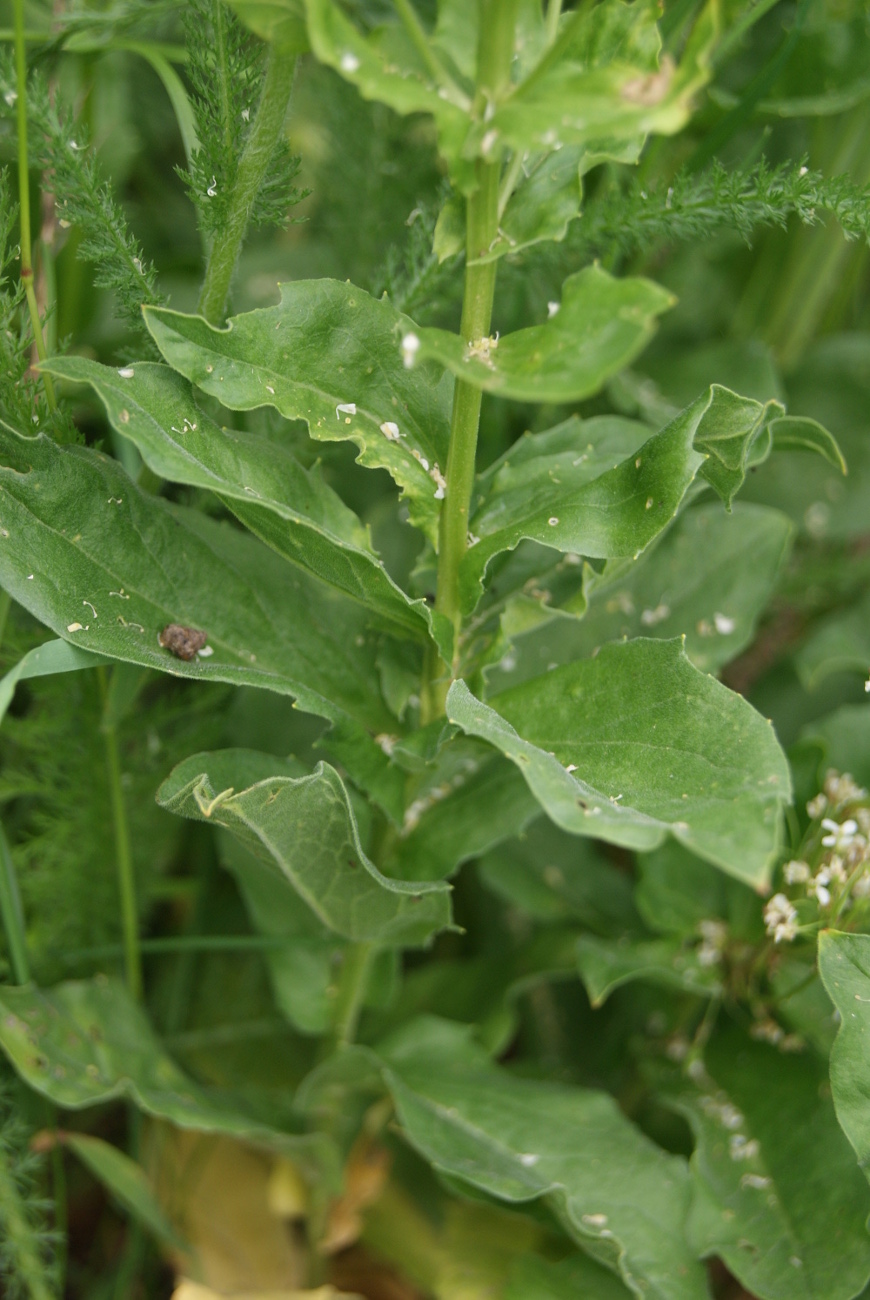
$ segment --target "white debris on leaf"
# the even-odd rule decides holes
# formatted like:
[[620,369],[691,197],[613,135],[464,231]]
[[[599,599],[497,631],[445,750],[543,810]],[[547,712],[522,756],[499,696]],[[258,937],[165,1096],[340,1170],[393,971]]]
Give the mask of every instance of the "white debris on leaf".
[[413,367],[416,357],[421,345],[419,337],[414,332],[409,332],[403,338],[401,342],[401,349],[404,367],[409,369]]
[[71,633],[77,632],[83,630],[89,630],[83,626],[80,622],[73,622],[67,626],[67,631]]
[[435,498],[441,500],[445,498],[447,489],[447,482],[436,461],[429,472],[432,479],[436,485]]
[[756,1158],[760,1152],[760,1145],[756,1139],[748,1139],[742,1134],[733,1134],[729,1142],[729,1154],[732,1160],[737,1161],[750,1160]]
[[133,368],[129,367],[125,367],[118,370],[119,377],[126,379],[134,377],[135,372]]
[[713,618],[714,624],[717,632],[721,635],[729,635],[735,630],[736,622],[734,619],[719,612],[715,612]]
[[401,436],[399,428],[395,422],[390,421],[386,421],[380,424],[380,430],[389,441],[395,441],[399,440]]
[[654,626],[668,617],[671,612],[669,607],[665,604],[661,603],[656,608],[643,610],[640,616],[641,623],[645,626]]
[[341,414],[351,415],[352,416],[357,414],[357,408],[355,403],[351,402],[352,403],[339,403],[336,407],[336,418],[340,418]]
[[548,315],[548,319],[551,319],[558,314],[561,304],[555,301],[551,301],[547,303]]
[[499,333],[492,336],[485,336],[469,342],[466,347],[466,359],[477,359],[487,364],[492,365],[491,353],[497,349],[499,341]]
[[217,187],[216,176],[213,175],[211,183],[206,192],[208,197],[215,197],[217,193]]
[[796,910],[788,898],[783,893],[777,893],[769,900],[764,909],[764,918],[768,935],[773,937],[775,943],[792,941],[796,936],[798,931]]
[[346,51],[341,57],[340,64],[341,70],[347,73],[351,74],[357,71],[360,66],[360,60],[352,51]]

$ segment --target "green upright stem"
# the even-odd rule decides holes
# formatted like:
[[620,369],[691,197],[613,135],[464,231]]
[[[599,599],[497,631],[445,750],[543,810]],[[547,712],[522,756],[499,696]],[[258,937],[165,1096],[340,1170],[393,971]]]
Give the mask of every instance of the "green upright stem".
[[30,971],[26,943],[23,913],[15,869],[5,832],[0,823],[0,912],[6,937],[12,975],[16,984],[22,985],[30,982]]
[[222,320],[232,278],[254,204],[270,161],[283,129],[293,82],[296,60],[272,48],[269,54],[263,89],[256,117],[240,160],[234,190],[225,224],[210,248],[204,281],[199,300],[199,311],[211,324],[217,324]]
[[367,983],[370,966],[375,950],[373,944],[366,942],[358,942],[348,946],[345,952],[333,1014],[333,1026],[329,1044],[333,1050],[346,1046],[354,1039]]
[[[105,743],[107,769],[115,839],[117,872],[120,898],[125,971],[128,988],[132,997],[137,1000],[141,998],[143,985],[134,871],[129,827],[121,780],[121,767],[116,725],[104,716],[102,727]],[[105,669],[101,666],[98,671],[104,707],[108,696],[108,686]]]
[[[27,134],[27,73],[23,0],[14,0],[14,19],[16,66],[19,203],[20,222],[21,278],[24,287],[37,355],[40,361],[46,361],[47,355],[33,281],[28,141]],[[48,374],[42,373],[42,380],[49,408],[54,411],[57,406],[53,382]]]

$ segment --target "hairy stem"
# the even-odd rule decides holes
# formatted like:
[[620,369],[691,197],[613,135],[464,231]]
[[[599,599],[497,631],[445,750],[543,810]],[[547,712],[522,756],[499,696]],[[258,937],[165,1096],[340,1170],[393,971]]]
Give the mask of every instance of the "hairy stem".
[[15,869],[5,832],[0,823],[0,911],[6,938],[12,975],[16,984],[22,985],[30,982],[30,972],[25,933],[23,913]]
[[54,1300],[53,1289],[49,1282],[37,1235],[29,1219],[26,1207],[18,1187],[8,1148],[0,1140],[0,1237],[3,1247],[5,1281],[11,1286],[14,1281],[22,1286],[29,1300]]
[[199,301],[199,312],[213,325],[222,320],[235,267],[248,225],[252,209],[283,128],[293,82],[296,60],[270,48],[264,83],[257,114],[239,163],[234,191],[225,224],[212,242]]
[[[20,274],[25,293],[37,355],[40,361],[46,360],[47,354],[34,286],[32,256],[28,139],[27,132],[27,75],[23,0],[14,0],[14,17],[16,68],[19,202],[20,224]],[[49,407],[53,412],[57,407],[53,382],[50,376],[44,373],[41,377]]]
[[129,992],[134,999],[139,1000],[142,994],[142,970],[134,871],[129,826],[121,779],[120,757],[116,725],[105,712],[109,691],[105,667],[98,667],[98,672],[104,707],[103,730],[116,850],[116,861],[120,900],[125,972]]

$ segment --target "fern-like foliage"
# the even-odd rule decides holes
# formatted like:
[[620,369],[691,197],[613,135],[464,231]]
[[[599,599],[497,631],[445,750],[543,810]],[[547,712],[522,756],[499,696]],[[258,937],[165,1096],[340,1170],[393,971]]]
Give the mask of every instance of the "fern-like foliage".
[[372,292],[378,295],[385,294],[399,310],[408,314],[421,323],[428,323],[439,316],[447,305],[457,299],[459,282],[457,275],[458,259],[453,258],[441,264],[432,248],[438,214],[450,190],[445,183],[434,198],[421,200],[412,210],[406,221],[407,237],[401,244],[393,243],[388,249],[381,267],[374,278]]
[[[199,224],[207,242],[225,225],[236,183],[239,165],[257,111],[265,66],[264,46],[244,28],[223,0],[190,0],[184,19],[189,76],[199,145],[192,159],[189,171],[177,168],[197,212]],[[251,225],[287,225],[289,209],[305,196],[294,185],[300,165],[283,137],[276,147],[250,214]]]
[[837,219],[847,239],[870,238],[870,186],[856,184],[847,174],[826,178],[802,162],[772,167],[763,159],[753,168],[730,172],[717,163],[700,175],[680,174],[668,189],[646,189],[636,182],[628,189],[608,188],[588,206],[581,221],[573,223],[566,245],[574,255],[614,257],[634,253],[659,244],[701,239],[726,229],[737,230],[747,241],[758,227],[785,226],[792,215],[807,225],[817,224],[826,213]]
[[[163,301],[157,287],[155,268],[146,259],[108,185],[100,178],[84,129],[74,123],[71,115],[51,98],[47,83],[41,75],[33,75],[28,86],[28,118],[30,126],[31,163],[48,175],[57,200],[59,224],[77,227],[82,237],[77,255],[94,264],[94,284],[114,292],[122,315],[134,329],[145,332],[140,310],[143,302],[156,303]],[[12,118],[16,96],[14,70],[11,55],[0,55],[0,115]]]
[[53,1237],[47,1226],[47,1207],[37,1192],[37,1157],[28,1151],[24,1127],[15,1119],[8,1093],[0,1091],[0,1278],[2,1282],[2,1295],[10,1300],[56,1300],[57,1293],[53,1265]]
[[47,405],[42,385],[35,380],[30,367],[33,342],[23,287],[17,273],[17,249],[13,248],[12,239],[17,220],[17,209],[11,198],[8,174],[0,170],[0,419],[21,432],[50,431],[57,440],[63,442],[79,441],[79,436],[67,412],[60,410],[52,412]]

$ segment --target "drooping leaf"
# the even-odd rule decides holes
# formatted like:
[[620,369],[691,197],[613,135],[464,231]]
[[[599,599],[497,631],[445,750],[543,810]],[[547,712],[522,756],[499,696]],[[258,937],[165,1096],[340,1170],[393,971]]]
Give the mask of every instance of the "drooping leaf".
[[441,882],[399,881],[384,877],[365,855],[348,793],[337,771],[322,762],[311,775],[297,778],[281,775],[262,778],[265,756],[244,751],[224,751],[217,754],[194,755],[176,768],[158,791],[158,802],[172,812],[226,827],[267,860],[264,870],[279,875],[298,893],[325,926],[347,939],[386,945],[419,945],[450,923],[449,888]]
[[[343,758],[371,788],[384,784],[385,757],[368,733],[389,730],[394,720],[380,698],[374,644],[366,631],[364,611],[354,602],[313,579],[237,529],[175,507],[138,489],[115,460],[82,448],[59,449],[47,437],[26,438],[0,428],[0,583],[28,610],[60,636],[89,651],[184,677],[252,685],[295,696],[301,708],[334,721]],[[208,656],[184,661],[159,644],[160,631],[171,623],[206,631]]]
[[[687,655],[697,668],[714,673],[750,644],[759,617],[769,601],[793,532],[787,516],[764,507],[736,504],[730,516],[713,503],[700,505],[681,513],[659,542],[633,563],[596,576],[589,565],[574,583],[574,596],[554,589],[557,575],[542,574],[532,597],[539,602],[539,623],[526,634],[513,634],[503,615],[501,625],[505,641],[510,640],[509,657],[487,669],[488,689],[499,690],[539,675],[556,665],[592,655],[604,643],[641,635],[668,638],[683,634]],[[587,607],[581,618],[564,616],[557,604],[547,618],[551,598],[569,602],[569,614],[580,592]],[[526,601],[533,598],[526,594],[515,599]]]
[[870,1191],[862,1179],[854,1155],[838,1127],[826,1089],[824,1065],[807,1055],[788,1055],[729,1030],[715,1036],[704,1057],[708,1073],[680,1088],[673,1101],[690,1123],[698,1145],[691,1162],[694,1192],[689,1238],[702,1256],[718,1255],[749,1292],[763,1300],[847,1300],[861,1292],[870,1275],[870,1243],[865,1226],[870,1206]]
[[806,417],[784,416],[771,421],[770,428],[774,448],[797,450],[808,450],[820,455],[843,474],[847,473],[847,465],[840,447],[829,431],[815,420]]
[[405,367],[401,340],[416,328],[386,300],[376,300],[354,285],[330,280],[312,280],[280,285],[281,304],[231,318],[226,328],[214,328],[199,317],[161,309],[145,314],[149,329],[169,365],[234,411],[272,405],[289,419],[304,419],[314,440],[350,440],[360,447],[360,464],[387,469],[406,494],[412,519],[434,539],[442,493],[434,473],[446,467],[451,384],[428,367]]
[[32,678],[85,669],[111,662],[109,658],[81,648],[61,639],[47,642],[31,650],[0,679],[0,722],[4,716],[12,700],[18,682]]
[[694,949],[675,939],[666,938],[613,942],[585,934],[577,940],[577,961],[580,974],[593,1006],[600,1006],[616,988],[636,980],[644,980],[708,997],[721,994],[722,984],[719,969],[701,964]]
[[516,763],[546,813],[565,830],[641,849],[656,848],[668,833],[703,858],[755,886],[764,884],[777,846],[780,809],[790,796],[790,771],[770,725],[741,698],[691,666],[679,642],[641,640],[605,646],[595,659],[578,661],[498,695],[487,705],[475,699],[461,680],[452,685],[447,703],[447,716],[467,733],[487,740]]
[[819,938],[819,971],[826,990],[840,1015],[840,1028],[832,1050],[830,1072],[834,1104],[839,1123],[856,1152],[860,1167],[870,1179],[870,1010],[870,935],[824,931]]
[[652,337],[656,317],[673,305],[672,295],[652,282],[638,278],[616,279],[597,266],[589,266],[564,281],[561,304],[548,321],[498,338],[466,344],[458,334],[434,328],[416,330],[420,341],[419,358],[432,357],[466,383],[501,396],[541,402],[567,402],[586,397],[599,390],[607,379],[630,362]]
[[392,581],[372,548],[366,528],[323,479],[318,469],[306,470],[280,443],[257,435],[221,428],[196,405],[190,384],[168,367],[143,362],[120,371],[80,357],[58,358],[45,367],[58,377],[91,384],[103,402],[114,430],[134,443],[148,467],[164,479],[214,491],[248,527],[281,554],[387,619],[390,624],[418,637],[429,620],[425,601],[411,601]]
[[467,148],[476,142],[486,153],[506,144],[517,151],[555,146],[630,139],[653,132],[668,134],[678,131],[687,120],[693,96],[707,79],[709,56],[716,30],[715,13],[711,5],[702,10],[678,68],[667,56],[660,58],[660,38],[655,24],[660,12],[653,0],[639,0],[635,5],[609,0],[601,5],[571,13],[556,45],[471,136]]
[[461,577],[465,602],[470,608],[479,595],[481,580],[492,557],[527,539],[573,554],[597,558],[636,557],[671,521],[697,475],[707,479],[728,504],[743,480],[749,450],[763,429],[769,408],[715,385],[659,432],[651,436],[645,426],[612,416],[582,422],[574,418],[544,434],[525,436],[482,476],[469,527],[474,540],[464,557]]
[[308,50],[309,46],[306,28],[304,0],[227,0],[242,22],[257,35],[289,55],[303,53]]
[[[27,1085],[65,1109],[79,1109],[127,1096],[148,1115],[166,1119],[180,1128],[226,1134],[279,1150],[311,1167],[308,1162],[328,1160],[329,1149],[319,1138],[283,1132],[225,1107],[189,1077],[166,1055],[145,1015],[118,982],[101,977],[91,981],[70,981],[44,991],[29,986],[0,988],[0,1047]],[[328,1163],[320,1166],[320,1174],[329,1178],[336,1172]]]
[[129,1213],[159,1240],[183,1250],[184,1244],[165,1215],[152,1190],[144,1170],[139,1164],[113,1145],[98,1137],[82,1133],[64,1133],[62,1140],[121,1205]]
[[670,1300],[699,1299],[707,1294],[704,1273],[687,1245],[683,1231],[688,1208],[688,1178],[683,1160],[662,1152],[629,1123],[605,1093],[516,1078],[490,1064],[483,1052],[472,1044],[467,1031],[445,1021],[425,1020],[412,1023],[383,1049],[385,1079],[394,1099],[400,1121],[410,1142],[439,1169],[504,1201],[520,1203],[546,1196],[573,1238],[619,1273],[634,1294]]

